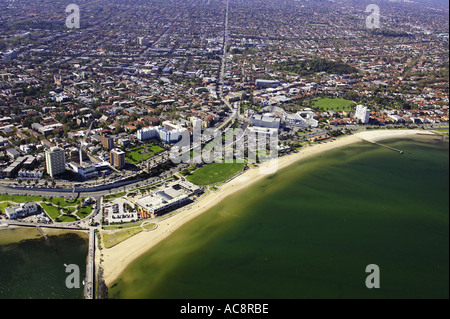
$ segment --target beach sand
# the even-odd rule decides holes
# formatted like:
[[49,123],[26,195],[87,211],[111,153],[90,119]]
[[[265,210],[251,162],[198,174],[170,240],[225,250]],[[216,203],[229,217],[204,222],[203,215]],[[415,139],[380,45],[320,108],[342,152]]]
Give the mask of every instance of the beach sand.
[[[266,162],[259,168],[250,169],[227,183],[220,186],[220,190],[216,192],[210,192],[189,207],[185,209],[180,213],[170,217],[158,223],[158,227],[154,230],[146,232],[142,232],[126,240],[111,248],[107,249],[103,248],[101,252],[103,275],[106,285],[111,285],[128,265],[138,257],[169,236],[182,225],[205,212],[232,194],[237,192],[255,183],[268,176],[267,174],[261,174],[267,164]],[[282,169],[302,159],[330,150],[345,146],[356,142],[360,142],[362,138],[369,141],[377,141],[385,139],[407,137],[419,134],[422,135],[435,135],[435,133],[422,130],[405,130],[376,130],[360,132],[323,143],[319,144],[315,144],[303,148],[297,153],[281,157],[277,161],[277,169]],[[96,253],[96,264],[100,261],[100,253]]]

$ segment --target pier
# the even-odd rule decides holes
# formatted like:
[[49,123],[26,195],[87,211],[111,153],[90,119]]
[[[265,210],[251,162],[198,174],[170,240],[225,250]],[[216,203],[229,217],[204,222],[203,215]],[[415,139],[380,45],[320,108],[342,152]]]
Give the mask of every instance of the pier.
[[86,276],[84,286],[84,299],[95,299],[95,258],[95,228],[80,228],[67,226],[57,225],[38,224],[21,222],[12,220],[9,220],[4,223],[1,223],[0,225],[8,227],[10,225],[26,227],[36,227],[39,232],[43,237],[48,245],[53,247],[51,243],[47,234],[43,231],[42,227],[56,229],[75,230],[79,231],[80,230],[86,231],[87,229],[89,233],[89,244],[86,269]]
[[86,267],[86,277],[84,289],[84,298],[87,299],[94,299],[94,264],[95,242],[95,229],[90,228],[92,229],[89,229],[89,242],[88,257],[88,261]]
[[364,139],[361,140],[380,146],[400,153],[401,154],[405,153],[402,150],[388,146],[380,143]]
[[45,240],[48,246],[50,246],[51,245],[47,234],[45,233],[39,225],[36,226],[37,229],[43,237]]

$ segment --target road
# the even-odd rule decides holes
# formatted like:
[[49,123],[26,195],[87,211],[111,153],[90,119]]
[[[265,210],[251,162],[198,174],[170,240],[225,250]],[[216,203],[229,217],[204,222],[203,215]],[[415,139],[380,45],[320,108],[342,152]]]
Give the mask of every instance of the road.
[[[144,180],[135,181],[125,185],[116,184],[102,185],[107,189],[98,190],[77,188],[75,191],[81,193],[81,196],[87,196],[99,198],[114,193],[129,190],[140,186],[140,187],[154,183],[161,179],[162,175],[158,177],[154,177]],[[63,189],[29,188],[16,188],[0,185],[0,194],[19,195],[49,196],[70,197],[74,197],[73,189],[72,187]],[[347,126],[330,126],[331,130],[338,130],[349,129],[353,130],[371,128],[382,128],[378,126],[356,125]],[[306,139],[313,136],[328,133],[328,131],[323,129],[313,129],[313,132],[307,133],[298,137],[302,139]],[[185,168],[183,164],[173,169],[171,175]],[[425,129],[432,130],[440,129],[434,126],[425,126]],[[236,117],[236,112],[228,118],[227,123]],[[224,123],[219,126],[221,130],[227,124]],[[391,126],[386,126],[385,129],[392,128]],[[284,135],[280,134],[280,138]],[[289,142],[289,138],[285,142]],[[191,147],[188,151],[189,151],[193,148]],[[166,158],[165,160],[171,160]]]
[[229,5],[229,1],[227,0],[226,5],[226,10],[224,24],[224,32],[223,51],[222,56],[221,67],[219,77],[219,97],[223,98],[224,75],[225,71],[225,67],[227,56],[228,36],[228,21]]

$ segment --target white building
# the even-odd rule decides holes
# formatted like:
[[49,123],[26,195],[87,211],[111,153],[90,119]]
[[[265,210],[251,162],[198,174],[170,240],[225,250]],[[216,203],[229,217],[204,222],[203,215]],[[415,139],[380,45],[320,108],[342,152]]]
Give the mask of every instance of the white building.
[[201,119],[194,116],[192,116],[191,118],[190,116],[190,121],[193,128],[201,128],[202,126],[202,121]]
[[249,135],[254,134],[254,135],[256,138],[265,137],[267,141],[271,141],[276,138],[278,137],[278,129],[273,128],[255,127],[250,127],[246,130],[248,130],[247,135]]
[[166,144],[170,144],[178,142],[181,138],[182,134],[187,131],[185,128],[173,129],[164,128],[160,126],[155,127],[149,127],[138,130],[136,134],[137,138],[141,141],[148,140],[153,138],[157,138]]
[[360,120],[363,124],[367,124],[369,122],[370,116],[370,110],[362,105],[357,105],[355,113],[354,118]]
[[45,153],[47,172],[52,178],[56,175],[65,172],[66,168],[65,154],[63,149],[56,147],[52,147],[51,149],[45,152]]
[[39,212],[39,205],[33,202],[25,202],[14,206],[10,206],[5,208],[5,212],[8,218],[11,219],[23,218],[33,214],[35,214]]
[[68,165],[74,172],[79,174],[84,178],[86,179],[98,176],[97,167],[94,165],[90,163],[83,163],[83,167],[80,166],[79,163],[74,162],[70,162]]
[[315,114],[312,111],[311,113],[307,112],[298,112],[294,114],[288,114],[285,118],[286,125],[290,125],[302,127],[306,128],[310,127],[313,128],[317,128],[318,126],[318,120],[314,119]]
[[158,130],[159,138],[162,142],[166,144],[170,144],[178,142],[181,138],[182,131],[174,129],[175,130],[164,129],[166,128],[160,128],[162,129]]
[[174,208],[178,206],[186,203],[189,199],[188,195],[169,187],[155,193],[150,194],[139,199],[135,203],[139,212],[146,214],[153,216],[152,217],[161,215]]
[[149,218],[163,215],[169,211],[185,205],[189,202],[189,196],[202,193],[201,189],[195,185],[187,181],[178,181],[168,185],[162,189],[151,193],[136,200],[135,203],[135,209],[141,214],[141,218]]
[[151,127],[143,128],[137,131],[137,138],[141,141],[148,140],[154,138],[159,138],[158,129],[158,128],[162,128],[159,126],[157,127]]
[[43,175],[43,172],[38,170],[29,170],[21,169],[18,173],[18,177],[24,178],[37,179],[41,179]]
[[274,128],[279,129],[281,121],[279,118],[275,118],[273,115],[265,114],[264,115],[256,114],[257,115],[253,115],[250,119],[250,123],[254,126],[269,128]]

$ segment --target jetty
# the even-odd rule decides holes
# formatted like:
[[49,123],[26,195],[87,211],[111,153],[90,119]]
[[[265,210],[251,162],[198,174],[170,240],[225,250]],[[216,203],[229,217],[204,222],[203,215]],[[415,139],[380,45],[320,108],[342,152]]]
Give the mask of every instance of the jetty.
[[37,229],[43,237],[45,240],[48,246],[52,245],[51,244],[47,234],[45,233],[39,225],[36,226]]
[[94,277],[94,271],[95,263],[94,259],[95,253],[95,229],[91,228],[89,230],[89,240],[88,257],[88,261],[86,267],[86,277],[84,289],[84,298],[87,299],[94,299],[94,295],[95,291],[94,282],[95,278]]
[[368,140],[361,138],[363,141],[367,142],[383,147],[400,153],[401,154],[405,153],[402,150],[392,147],[386,145],[373,141]]

